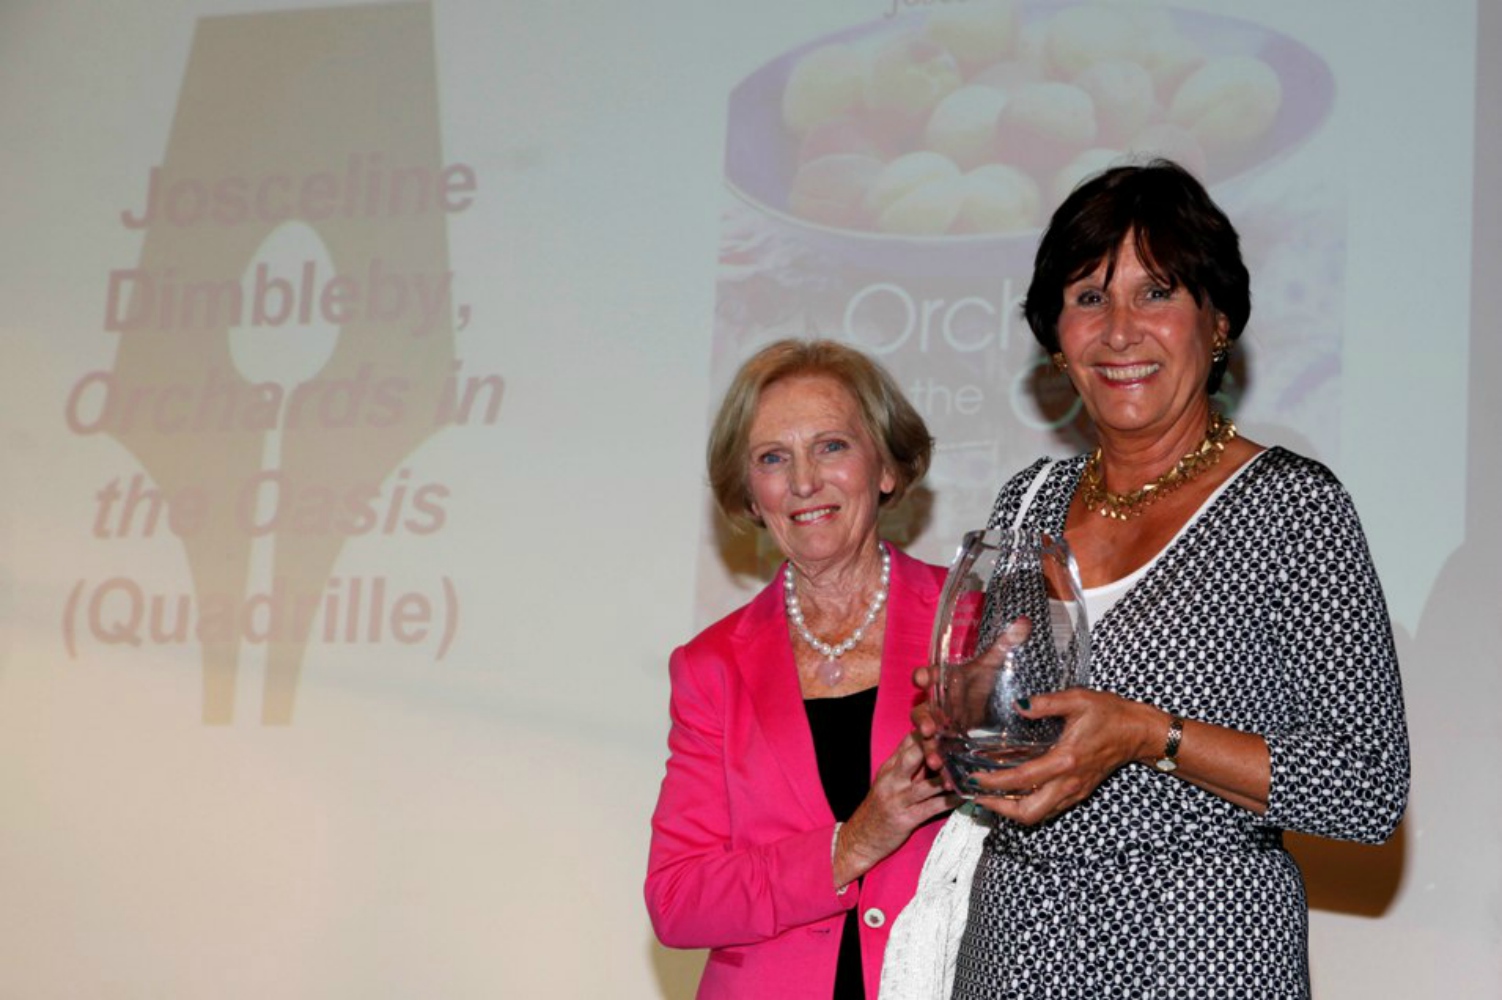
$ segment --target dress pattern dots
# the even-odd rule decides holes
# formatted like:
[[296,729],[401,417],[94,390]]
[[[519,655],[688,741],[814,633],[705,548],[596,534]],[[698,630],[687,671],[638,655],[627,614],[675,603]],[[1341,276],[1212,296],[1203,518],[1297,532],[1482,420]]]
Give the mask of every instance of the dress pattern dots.
[[[1047,823],[1029,828],[1002,820],[989,838],[973,884],[969,917],[956,972],[953,1000],[1177,1000],[1309,997],[1307,907],[1301,873],[1282,845],[1283,829],[1364,842],[1384,841],[1400,820],[1407,802],[1409,759],[1400,680],[1386,606],[1358,518],[1347,492],[1327,468],[1279,447],[1254,457],[1092,629],[1092,685],[1201,721],[1262,734],[1270,747],[1271,781],[1267,813],[1261,817],[1149,766],[1132,763],[1114,773],[1086,801]],[[1085,461],[1079,457],[1054,464],[1023,521],[1028,526],[1059,533]],[[998,497],[991,523],[1010,524],[1041,462],[1009,481]]]

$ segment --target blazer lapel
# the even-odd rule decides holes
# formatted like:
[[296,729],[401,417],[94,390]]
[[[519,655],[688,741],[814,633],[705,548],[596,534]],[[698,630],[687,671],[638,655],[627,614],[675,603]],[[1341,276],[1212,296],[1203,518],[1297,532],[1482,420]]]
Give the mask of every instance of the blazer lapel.
[[734,643],[734,659],[760,726],[798,802],[813,823],[832,823],[834,818],[824,793],[790,642],[782,593],[782,571],[756,598],[737,631],[741,640]]
[[886,618],[880,682],[872,730],[872,776],[912,727],[911,710],[927,695],[912,684],[913,671],[927,660],[933,621],[943,579],[943,571],[916,560],[893,548],[893,564]]

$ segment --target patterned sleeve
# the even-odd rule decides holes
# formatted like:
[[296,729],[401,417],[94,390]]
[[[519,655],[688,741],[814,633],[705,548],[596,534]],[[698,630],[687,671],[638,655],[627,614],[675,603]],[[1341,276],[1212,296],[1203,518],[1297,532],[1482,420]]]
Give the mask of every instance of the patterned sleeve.
[[1265,824],[1327,837],[1380,844],[1394,831],[1406,808],[1410,771],[1408,739],[1397,658],[1386,603],[1354,505],[1346,490],[1325,467],[1310,462],[1305,473],[1294,476],[1282,498],[1284,527],[1276,571],[1279,581],[1274,635],[1278,662],[1300,707],[1298,722],[1285,731],[1265,734],[1271,756],[1271,783]]

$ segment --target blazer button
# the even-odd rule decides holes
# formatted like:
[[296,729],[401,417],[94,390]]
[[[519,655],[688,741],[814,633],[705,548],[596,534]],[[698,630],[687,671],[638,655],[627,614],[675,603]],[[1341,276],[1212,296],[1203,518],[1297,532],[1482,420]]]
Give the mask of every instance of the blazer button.
[[874,929],[883,927],[887,919],[884,913],[880,908],[873,907],[866,910],[863,915],[863,920],[866,926]]

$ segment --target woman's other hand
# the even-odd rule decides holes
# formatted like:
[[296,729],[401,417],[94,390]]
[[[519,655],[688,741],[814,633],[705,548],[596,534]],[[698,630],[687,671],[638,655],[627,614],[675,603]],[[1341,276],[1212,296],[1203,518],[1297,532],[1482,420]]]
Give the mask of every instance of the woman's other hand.
[[926,765],[924,750],[915,735],[910,732],[878,769],[869,792],[848,821],[843,824],[836,838],[834,854],[835,885],[842,887],[854,881],[900,847],[917,827],[936,816],[957,806],[960,801]]
[[[1059,742],[1040,757],[1015,767],[991,772],[977,772],[972,780],[984,790],[999,793],[995,797],[983,794],[978,799],[986,808],[1024,825],[1034,825],[1058,815],[1087,798],[1109,775],[1129,762],[1150,757],[1162,749],[1161,731],[1166,731],[1165,714],[1159,709],[1112,694],[1085,688],[1073,688],[1060,692],[1033,696],[1026,707],[1019,705],[1019,714],[1029,718],[1061,717],[1065,723]],[[1020,798],[1000,797],[1004,794],[1026,793]]]
[[944,774],[942,757],[938,744],[939,724],[932,702],[933,685],[936,680],[936,672],[932,667],[924,666],[914,670],[913,683],[928,696],[914,707],[910,717],[914,727],[913,735],[923,754],[926,767],[936,774]]
[[[1150,764],[1164,754],[1170,716],[1160,708],[1084,687],[1061,692],[1034,696],[1022,714],[1030,718],[1060,717],[1065,721],[1061,740],[1045,754],[1017,767],[973,776],[979,786],[994,793],[1029,793],[1020,798],[982,796],[979,801],[995,813],[1029,826],[1055,817],[1085,799],[1114,771],[1133,761]],[[1174,771],[1161,780],[1185,780],[1258,815],[1266,812],[1270,782],[1270,762],[1266,741],[1260,735],[1190,720],[1186,724]]]

